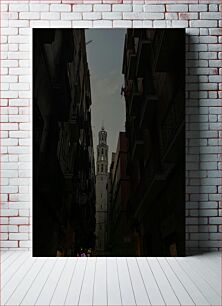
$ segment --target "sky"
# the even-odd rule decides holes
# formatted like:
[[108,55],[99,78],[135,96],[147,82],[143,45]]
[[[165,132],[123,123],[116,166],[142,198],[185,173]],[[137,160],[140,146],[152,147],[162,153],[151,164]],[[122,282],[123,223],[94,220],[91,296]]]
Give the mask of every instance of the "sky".
[[96,147],[98,143],[98,134],[103,124],[107,134],[107,143],[109,147],[109,166],[110,164],[112,152],[116,152],[118,138],[119,132],[125,130],[125,102],[124,97],[121,97],[121,88],[123,84],[122,66],[124,42],[126,30],[124,29],[90,29],[85,31],[86,39],[87,57],[90,75],[92,103],[91,110],[93,135],[94,153],[96,162]]

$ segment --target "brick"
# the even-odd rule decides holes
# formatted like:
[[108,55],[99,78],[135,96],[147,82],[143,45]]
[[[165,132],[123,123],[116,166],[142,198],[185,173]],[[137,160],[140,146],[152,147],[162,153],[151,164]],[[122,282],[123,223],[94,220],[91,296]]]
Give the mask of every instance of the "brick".
[[93,7],[92,4],[77,4],[73,6],[73,11],[80,12],[91,12]]
[[28,4],[21,4],[23,3],[19,4],[18,3],[16,4],[9,4],[9,12],[15,12],[13,11],[17,12],[28,11],[29,9],[29,8]]
[[166,5],[166,11],[169,12],[187,12],[188,10],[188,5],[182,4],[183,5],[173,4],[171,5]]
[[111,4],[94,4],[93,7],[93,11],[98,12],[96,11],[103,12],[107,12],[111,11]]
[[120,12],[106,12],[102,13],[102,19],[108,19],[112,20],[117,19],[121,19],[122,17],[122,13]]
[[19,122],[17,123],[24,122],[28,122],[30,121],[29,116],[25,115],[9,115],[9,121],[12,122]]
[[9,70],[9,74],[12,75],[24,75],[28,74],[29,76],[30,72],[30,68],[10,68]]
[[209,217],[209,224],[212,224],[221,225],[222,221],[221,217]]
[[18,156],[14,155],[12,155],[8,154],[9,161],[12,162],[18,162]]
[[9,248],[13,247],[17,248],[18,246],[18,242],[16,241],[0,241],[0,247],[3,248]]
[[92,20],[82,20],[78,21],[72,21],[72,27],[75,28],[92,28]]
[[8,147],[8,152],[12,154],[21,154],[28,153],[30,152],[30,148],[23,146],[24,147],[20,146],[10,146],[12,147]]
[[29,215],[30,210],[28,209],[20,209],[19,212],[19,216],[22,217],[26,217],[27,215],[27,218],[30,214]]
[[5,28],[7,27],[3,28],[5,27],[1,28],[1,35],[18,35],[18,28]]
[[142,12],[143,10],[143,5],[141,4],[134,4],[133,7],[133,11],[136,12]]
[[64,20],[81,20],[82,18],[82,14],[80,13],[74,12],[70,12],[72,13],[61,13],[61,19]]
[[16,60],[1,60],[1,67],[18,67],[18,61]]
[[114,11],[124,12],[128,12],[132,11],[132,5],[130,4],[113,4],[112,7],[112,11],[116,12]]
[[93,27],[100,28],[104,27],[105,28],[111,28],[112,26],[112,21],[110,20],[94,20],[93,23]]
[[4,130],[18,130],[18,124],[16,123],[5,123],[1,125],[1,129]]
[[143,13],[137,12],[123,12],[123,19],[138,19],[142,20],[143,19],[149,19],[153,20],[154,18],[154,20],[159,19],[164,19],[164,14],[162,13],[149,13],[141,12]]
[[24,13],[19,13],[19,19],[40,19],[40,13],[38,12],[22,12]]
[[179,13],[179,19],[184,20],[191,20],[198,19],[198,13],[190,13],[184,12],[186,13]]
[[19,232],[23,233],[25,232],[27,232],[25,233],[30,232],[30,226],[19,226]]
[[221,241],[222,236],[221,233],[210,233],[210,240],[212,241],[216,240]]
[[165,19],[173,20],[177,20],[178,18],[178,13],[165,13]]
[[10,51],[18,51],[18,44],[13,43],[15,44],[8,44],[9,50]]
[[213,11],[214,12],[219,11],[219,5],[217,4],[209,4],[209,11]]
[[43,12],[42,14],[41,12],[41,19],[52,20],[59,20],[60,18],[60,13],[58,12],[49,12],[51,13],[47,12]]
[[17,146],[18,144],[18,140],[17,139],[13,139],[7,138],[9,139],[2,139],[1,144],[3,146]]
[[200,241],[199,244],[200,247],[206,247],[210,248],[215,247],[219,247],[217,248],[221,247],[221,241]]
[[220,20],[221,18],[221,14],[219,11],[218,13],[214,12],[201,12],[200,15],[200,19],[204,19],[207,20],[211,19],[216,20],[216,19]]
[[207,11],[207,4],[189,4],[189,11],[194,11],[198,12]]
[[[3,217],[7,217],[18,216],[18,212],[17,210],[9,209],[1,209],[1,216]],[[10,187],[13,188],[17,188],[15,187]]]
[[29,21],[27,20],[9,20],[9,27],[29,27]]
[[102,17],[102,16],[101,12],[85,12],[87,13],[83,13],[83,19],[90,20],[94,20],[101,19]]
[[217,210],[216,209],[212,210],[214,209],[209,210],[211,209],[204,210],[202,208],[199,212],[199,216],[211,217],[212,216],[217,216]]
[[[31,20],[30,23],[30,27],[33,28],[49,28],[50,24],[50,21],[48,20]],[[25,51],[24,48],[23,51]]]
[[59,28],[71,28],[71,19],[70,21],[66,20],[62,21],[58,20],[60,21],[51,20],[53,21],[50,21],[50,27],[54,28],[58,27]]
[[31,241],[19,241],[19,247],[22,248],[30,248],[31,246]]
[[208,240],[209,238],[209,234],[207,233],[191,233],[190,236],[191,236],[191,240],[197,240],[199,241],[204,240]]
[[12,106],[29,106],[30,103],[28,99],[11,99],[13,100],[9,100],[9,105]]
[[42,4],[31,3],[30,5],[29,3],[30,11],[39,12],[48,12],[49,10],[49,4],[41,3]]
[[9,239],[12,240],[28,240],[28,234],[26,233],[9,233]]
[[[212,67],[216,67],[220,68],[221,66],[221,61],[219,60],[209,60],[209,66]],[[217,74],[219,73],[214,73]]]
[[143,20],[143,27],[148,28],[152,28],[153,26],[152,21],[150,20]]
[[157,13],[161,12],[165,12],[165,8],[163,4],[159,4],[161,5],[155,4],[157,5],[145,5],[143,6],[144,10],[144,12],[159,12]]
[[29,224],[29,219],[25,217],[10,217],[9,220],[9,224],[15,224],[22,225]]
[[114,20],[113,23],[113,27],[120,28],[131,28],[132,26],[132,21],[128,20]]
[[191,27],[199,27],[197,28],[203,27],[203,28],[207,27],[211,28],[213,27],[217,27],[217,21],[215,20],[191,20],[190,22],[189,20],[190,26]]
[[1,233],[1,237],[0,235],[1,239],[2,240],[8,240],[9,236],[8,233]]
[[62,12],[66,12],[71,11],[71,5],[67,4],[51,4],[50,7],[50,11]]

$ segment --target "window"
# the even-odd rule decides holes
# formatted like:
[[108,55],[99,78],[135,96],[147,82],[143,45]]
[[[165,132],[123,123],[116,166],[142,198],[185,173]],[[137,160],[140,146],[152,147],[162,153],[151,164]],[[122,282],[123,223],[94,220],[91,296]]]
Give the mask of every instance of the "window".
[[103,163],[101,166],[101,173],[103,173]]
[[103,149],[102,147],[101,153],[103,156]]

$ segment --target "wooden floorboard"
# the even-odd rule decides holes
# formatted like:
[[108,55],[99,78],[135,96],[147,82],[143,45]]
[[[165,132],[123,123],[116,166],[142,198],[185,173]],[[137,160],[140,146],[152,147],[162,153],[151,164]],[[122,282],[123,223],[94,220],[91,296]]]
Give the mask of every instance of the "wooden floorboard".
[[30,253],[26,252],[9,251],[1,253],[1,298],[0,305],[102,305],[201,305],[221,305],[221,260],[220,253],[211,253],[189,257],[151,258],[140,257],[119,258],[112,257],[104,258],[32,258]]

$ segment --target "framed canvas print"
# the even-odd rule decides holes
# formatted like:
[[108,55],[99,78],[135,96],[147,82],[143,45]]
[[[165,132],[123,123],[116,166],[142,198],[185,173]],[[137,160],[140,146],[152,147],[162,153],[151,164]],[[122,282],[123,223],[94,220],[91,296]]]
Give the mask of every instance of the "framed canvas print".
[[185,29],[135,29],[33,29],[33,256],[67,256],[72,257],[103,256],[185,256]]

